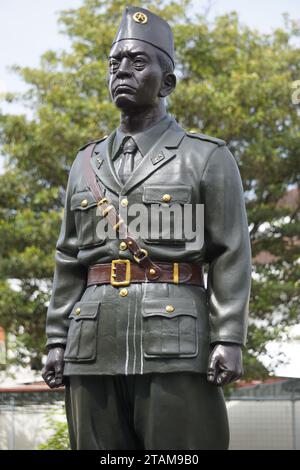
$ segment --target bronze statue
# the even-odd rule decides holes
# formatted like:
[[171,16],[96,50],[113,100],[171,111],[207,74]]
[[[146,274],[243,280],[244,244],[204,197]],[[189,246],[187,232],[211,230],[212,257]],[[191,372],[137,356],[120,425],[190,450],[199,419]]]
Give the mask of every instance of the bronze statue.
[[[62,225],[56,248],[56,262],[51,299],[47,315],[48,358],[42,376],[52,389],[66,383],[66,409],[72,449],[227,449],[229,437],[226,409],[221,386],[238,379],[242,373],[242,347],[245,343],[251,273],[251,256],[247,220],[240,176],[235,160],[223,141],[206,135],[186,131],[167,113],[165,100],[175,89],[173,34],[167,22],[144,8],[127,7],[111,49],[109,60],[109,87],[112,100],[121,112],[120,126],[107,137],[85,145],[79,151],[70,171]],[[188,240],[184,233],[176,233],[175,224],[169,235],[160,224],[158,230],[137,238],[125,231],[133,217],[128,210],[136,204],[142,205],[150,215],[147,223],[157,225],[158,221],[148,210],[154,204],[166,212],[176,206],[204,204],[204,242],[202,246],[188,246]],[[117,237],[109,237],[97,229],[103,221],[113,228]],[[203,279],[203,264],[208,266],[207,288]],[[121,216],[125,209],[128,213],[127,224]]]

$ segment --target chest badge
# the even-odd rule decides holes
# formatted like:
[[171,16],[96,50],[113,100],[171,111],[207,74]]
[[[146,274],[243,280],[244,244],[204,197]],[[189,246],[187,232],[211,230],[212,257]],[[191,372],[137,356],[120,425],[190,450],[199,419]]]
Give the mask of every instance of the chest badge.
[[155,165],[164,159],[166,157],[162,154],[158,154],[160,155],[153,156],[152,155],[151,160],[153,164],[154,165]]
[[102,159],[98,157],[96,159],[96,165],[98,169],[100,168],[103,162],[103,159]]

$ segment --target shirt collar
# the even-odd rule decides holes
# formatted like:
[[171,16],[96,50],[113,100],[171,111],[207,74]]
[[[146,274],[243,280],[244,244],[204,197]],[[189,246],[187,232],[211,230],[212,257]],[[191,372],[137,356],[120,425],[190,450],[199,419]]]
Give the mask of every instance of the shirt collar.
[[[144,157],[158,139],[167,129],[172,119],[170,115],[167,114],[162,118],[155,124],[146,130],[136,134],[133,134],[132,137],[136,143],[139,150]],[[130,135],[124,133],[118,128],[117,128],[112,150],[113,160],[116,159],[119,154],[119,149],[125,136]]]

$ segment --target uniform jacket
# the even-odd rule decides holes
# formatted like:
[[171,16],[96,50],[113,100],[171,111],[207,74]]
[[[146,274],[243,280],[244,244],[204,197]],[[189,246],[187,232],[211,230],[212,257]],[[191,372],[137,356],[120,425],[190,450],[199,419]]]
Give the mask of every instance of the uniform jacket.
[[[204,135],[186,132],[171,116],[169,125],[122,187],[112,161],[112,147],[116,130],[96,144],[91,162],[103,192],[118,210],[120,201],[127,199],[129,206],[137,202],[147,207],[152,203],[161,204],[163,195],[168,193],[172,198],[163,205],[204,204],[204,242],[202,247],[187,250],[184,236],[160,240],[158,236],[148,236],[139,240],[140,246],[146,248],[152,261],[187,262],[201,261],[207,265],[207,288],[191,285],[167,283],[132,283],[127,287],[128,295],[120,296],[120,288],[109,284],[86,287],[88,266],[98,263],[107,263],[114,259],[133,259],[129,250],[120,250],[120,240],[106,238],[97,233],[96,227],[101,218],[96,202],[84,179],[83,164],[83,148],[79,150],[69,174],[63,219],[56,247],[56,260],[52,294],[47,314],[47,345],[66,344],[64,375],[85,374],[136,374],[181,371],[206,372],[210,344],[221,341],[245,344],[251,273],[251,255],[247,220],[240,174],[235,160],[223,141]],[[172,313],[166,311],[167,304],[175,308]]]

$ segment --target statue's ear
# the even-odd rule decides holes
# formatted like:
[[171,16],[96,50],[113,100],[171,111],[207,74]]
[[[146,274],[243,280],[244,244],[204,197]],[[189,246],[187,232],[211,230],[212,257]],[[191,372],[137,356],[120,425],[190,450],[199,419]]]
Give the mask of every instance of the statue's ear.
[[168,96],[173,92],[176,87],[176,77],[174,73],[169,72],[165,74],[163,78],[161,88],[158,95],[159,97],[164,98]]

